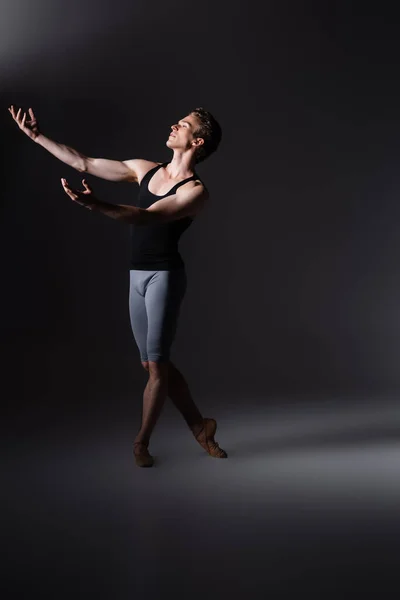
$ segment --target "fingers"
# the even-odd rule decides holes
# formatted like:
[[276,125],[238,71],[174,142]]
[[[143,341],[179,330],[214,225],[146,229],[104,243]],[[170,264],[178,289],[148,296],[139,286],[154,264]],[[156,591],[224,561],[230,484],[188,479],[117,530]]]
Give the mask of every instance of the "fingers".
[[16,113],[16,109],[14,105],[11,105],[8,110],[21,129],[26,126],[25,125],[29,123],[31,125],[36,124],[36,119],[34,114],[32,108],[28,108],[28,112],[31,119],[30,121],[26,121],[27,117],[27,113],[22,112],[22,108],[19,108]]
[[25,117],[26,119],[25,112],[24,114],[24,118],[21,118],[21,113],[22,109],[20,107],[17,112],[15,112],[15,108],[12,104],[10,108],[9,107],[9,112],[10,112],[13,118],[17,123],[19,127],[23,126],[25,124]]
[[86,180],[84,179],[83,178],[82,183],[84,187],[86,192],[91,193],[92,193],[92,190],[90,186],[88,185]]
[[16,118],[16,111],[14,105],[11,105],[9,109],[10,112],[14,119]]
[[66,179],[65,178],[61,178],[61,182],[65,191],[69,192],[73,193],[72,192],[68,183]]
[[31,128],[32,127],[36,127],[37,125],[37,120],[32,109],[33,108],[29,108],[28,110],[30,118],[30,121],[28,122]]
[[67,181],[63,178],[61,178],[61,182],[64,190],[71,199],[76,200],[78,199],[78,196],[71,190]]
[[84,191],[80,191],[72,192],[72,191],[66,179],[65,178],[61,178],[61,182],[65,191],[68,193],[73,193],[77,198],[77,194],[79,194],[92,193],[92,189],[90,187],[87,183],[85,179],[82,180],[83,185],[85,189]]
[[69,195],[73,195],[68,183],[66,179],[62,178],[61,177],[61,181],[64,191]]
[[88,203],[88,199],[83,201],[82,202],[84,194],[87,194],[87,192],[83,192],[77,191],[75,192],[71,190],[67,181],[65,178],[61,178],[61,182],[64,190],[69,197],[75,202],[80,205],[90,210],[93,210],[93,202]]

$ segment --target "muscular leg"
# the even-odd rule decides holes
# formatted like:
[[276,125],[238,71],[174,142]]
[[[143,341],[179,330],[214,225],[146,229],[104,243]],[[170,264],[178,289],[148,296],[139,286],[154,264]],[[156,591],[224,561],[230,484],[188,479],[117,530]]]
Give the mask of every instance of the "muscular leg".
[[[197,441],[210,455],[221,458],[226,457],[226,453],[220,449],[214,438],[217,425],[214,419],[203,419],[193,400],[187,383],[182,375],[169,359],[169,350],[174,338],[180,306],[186,287],[185,272],[144,272],[139,274],[131,272],[131,317],[133,331],[140,350],[142,364],[149,373],[149,379],[144,392],[143,401],[142,422],[134,444],[135,459],[139,466],[152,466],[153,460],[147,449],[151,435],[168,394],[186,421]],[[143,298],[146,311],[146,319],[143,310]],[[145,320],[146,327],[142,327]],[[135,288],[132,283],[137,283]]]
[[[214,437],[217,425],[214,419],[204,419],[193,400],[187,383],[180,371],[175,367],[171,361],[168,361],[167,390],[168,395],[176,407],[181,413],[199,444],[212,456],[218,458],[227,458],[227,453],[220,448]],[[142,361],[142,365],[146,370],[151,372],[150,362]]]
[[200,432],[203,426],[203,418],[199,410],[194,401],[187,383],[180,371],[176,367],[170,360],[169,364],[168,391],[168,395],[178,410],[182,415],[190,429],[192,430],[195,435]]
[[[190,429],[193,431],[194,435],[197,435],[203,427],[203,418],[193,399],[188,385],[184,377],[170,360],[168,363],[168,395],[178,410],[182,415]],[[149,372],[149,362],[142,361],[143,367]]]
[[175,335],[180,306],[186,289],[186,276],[184,270],[176,271],[159,271],[149,272],[144,280],[144,297],[147,319],[147,333],[145,351],[141,352],[143,362],[148,364],[149,379],[144,392],[142,422],[141,428],[134,443],[148,444],[153,430],[159,416],[168,392],[169,364],[169,351]]
[[142,421],[140,429],[135,440],[135,444],[142,444],[146,446],[149,445],[150,437],[161,412],[167,395],[168,385],[168,362],[158,362],[150,361],[144,364],[148,365],[147,369],[149,373],[149,378],[143,394],[143,398]]

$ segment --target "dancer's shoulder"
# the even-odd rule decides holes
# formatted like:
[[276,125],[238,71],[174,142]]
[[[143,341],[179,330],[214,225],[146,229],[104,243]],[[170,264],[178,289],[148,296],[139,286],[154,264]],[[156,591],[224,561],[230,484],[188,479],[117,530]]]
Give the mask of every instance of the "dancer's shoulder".
[[143,178],[148,172],[156,167],[160,166],[163,163],[151,161],[145,159],[139,158],[134,159],[127,160],[123,162],[135,173],[135,180],[140,184]]

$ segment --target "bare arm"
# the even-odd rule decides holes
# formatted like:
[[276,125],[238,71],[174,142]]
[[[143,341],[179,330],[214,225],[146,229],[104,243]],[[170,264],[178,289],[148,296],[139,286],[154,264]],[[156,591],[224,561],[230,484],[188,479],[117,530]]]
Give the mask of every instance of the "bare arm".
[[63,144],[58,143],[48,138],[41,134],[39,134],[35,141],[57,158],[68,165],[80,172],[90,174],[106,180],[118,182],[122,181],[131,182],[138,182],[138,177],[135,160],[120,161],[101,158],[92,158],[86,156],[74,149]]
[[89,209],[101,212],[107,216],[125,222],[137,225],[150,225],[163,223],[183,218],[188,216],[193,217],[203,208],[208,196],[208,194],[201,183],[194,183],[186,189],[180,188],[177,193],[156,202],[147,209],[126,205],[114,205],[100,200],[96,198],[85,180],[81,180],[84,186],[84,191],[72,190],[66,180],[61,180],[65,192],[74,201]]
[[80,172],[84,172],[111,181],[119,181],[138,182],[146,171],[157,163],[152,162],[139,159],[135,159],[122,161],[112,160],[101,158],[91,158],[86,156],[72,148],[54,141],[45,136],[40,132],[37,120],[31,108],[29,110],[30,119],[27,119],[27,114],[22,112],[21,107],[16,112],[15,106],[10,106],[9,111],[21,130],[31,139],[44,148],[54,156],[66,164]]

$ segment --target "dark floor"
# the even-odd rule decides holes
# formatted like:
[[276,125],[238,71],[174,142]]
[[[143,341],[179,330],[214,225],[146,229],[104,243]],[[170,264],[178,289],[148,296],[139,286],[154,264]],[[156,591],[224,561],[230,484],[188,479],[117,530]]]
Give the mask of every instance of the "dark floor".
[[[3,454],[3,570],[2,585],[7,591],[3,598],[90,598],[113,600],[179,598],[250,598],[293,598],[301,594],[317,598],[353,599],[370,594],[375,598],[397,598],[400,558],[400,418],[397,398],[312,396],[300,398],[199,398],[206,416],[215,416],[220,426],[216,438],[229,454],[228,460],[210,459],[194,441],[173,406],[167,405],[155,432],[151,449],[157,460],[154,469],[139,469],[133,462],[131,447],[140,411],[124,410],[124,400],[98,412],[94,408],[78,410],[63,419],[49,418],[40,425],[40,415],[26,411],[5,438],[6,445]],[[82,408],[86,401],[82,391]]]

